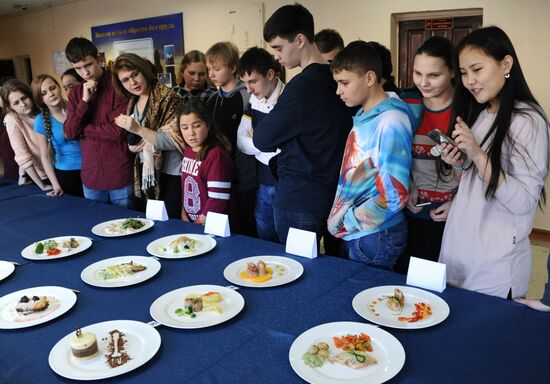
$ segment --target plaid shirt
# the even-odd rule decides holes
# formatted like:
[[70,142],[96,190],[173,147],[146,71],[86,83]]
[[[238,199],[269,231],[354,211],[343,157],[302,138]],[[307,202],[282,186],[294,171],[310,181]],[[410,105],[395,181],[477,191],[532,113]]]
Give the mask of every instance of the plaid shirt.
[[64,133],[67,139],[80,139],[81,144],[82,160],[81,178],[84,185],[88,188],[96,190],[109,190],[120,189],[133,183],[133,156],[129,151],[125,136],[126,131],[116,125],[113,120],[117,116],[126,112],[127,101],[116,93],[111,80],[111,73],[105,70],[98,83],[97,90],[88,104],[82,100],[83,90],[83,84],[79,85],[70,92],[67,111],[67,118],[64,124]]
[[206,104],[208,98],[216,92],[216,89],[209,87],[206,83],[203,89],[190,92],[185,90],[182,84],[173,88],[173,90],[182,100],[184,105],[188,101],[193,98],[199,98],[202,102]]

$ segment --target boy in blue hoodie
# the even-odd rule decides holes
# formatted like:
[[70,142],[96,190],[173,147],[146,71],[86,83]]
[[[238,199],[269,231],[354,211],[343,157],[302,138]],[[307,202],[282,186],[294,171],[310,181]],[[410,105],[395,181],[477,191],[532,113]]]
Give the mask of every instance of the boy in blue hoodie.
[[407,240],[407,224],[402,210],[408,201],[409,178],[412,161],[411,154],[412,138],[419,112],[401,100],[393,93],[385,93],[381,81],[381,61],[374,47],[364,41],[354,41],[336,56],[331,67],[334,78],[338,84],[337,93],[348,107],[362,106],[353,119],[354,125],[347,139],[336,195],[328,221],[328,229],[335,236],[344,240],[344,246],[350,259],[386,269],[392,270],[397,259],[405,249]]

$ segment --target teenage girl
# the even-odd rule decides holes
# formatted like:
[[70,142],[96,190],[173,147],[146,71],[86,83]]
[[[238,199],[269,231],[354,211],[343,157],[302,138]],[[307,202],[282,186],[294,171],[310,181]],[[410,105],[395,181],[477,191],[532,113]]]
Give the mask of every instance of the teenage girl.
[[33,101],[31,89],[25,84],[17,79],[7,80],[0,89],[0,94],[4,106],[7,112],[4,121],[11,145],[15,154],[15,159],[20,169],[20,184],[24,183],[27,174],[35,184],[45,191],[52,189],[42,165],[40,157],[40,152],[38,144],[38,136],[34,131],[34,119],[38,112],[38,109]]
[[[549,127],[547,118],[528,87],[513,45],[508,36],[499,27],[487,27],[473,32],[464,38],[457,47],[458,59],[456,76],[459,80],[455,93],[454,107],[457,117],[451,133],[458,147],[447,144],[442,145],[442,159],[453,167],[460,184],[450,210],[443,238],[440,261],[447,265],[447,280],[450,284],[479,292],[504,298],[524,297],[527,293],[531,270],[531,248],[529,240],[532,224],[548,171],[549,149]],[[462,160],[459,150],[467,155],[468,161]]]
[[62,74],[61,79],[63,87],[64,90],[66,95],[69,95],[71,89],[75,86],[81,83],[83,80],[78,74],[74,68],[69,68]]
[[[68,141],[63,135],[63,124],[67,116],[66,110],[67,102],[63,96],[60,84],[51,76],[46,74],[41,74],[34,79],[31,85],[34,101],[41,111],[34,120],[34,130],[38,135],[38,144],[42,164],[47,175],[52,184],[53,189],[48,195],[55,196],[61,196],[64,192],[73,195],[83,197],[82,181],[80,174],[82,156],[79,141],[72,140]],[[55,153],[55,158],[51,159],[48,140]]]
[[231,211],[231,185],[233,178],[233,163],[230,155],[231,147],[227,138],[216,129],[206,106],[198,99],[192,99],[181,108],[178,114],[178,124],[186,144],[182,164],[182,183],[183,197],[182,220],[193,222],[199,224],[204,224],[207,212],[211,211],[221,213],[229,214],[233,229],[234,216]]
[[182,59],[181,68],[181,83],[173,89],[183,101],[184,103],[193,98],[199,98],[201,101],[206,102],[210,96],[217,91],[208,84],[208,75],[204,53],[197,50],[193,50],[186,53]]
[[454,76],[453,55],[453,45],[451,41],[441,36],[433,36],[420,45],[415,54],[413,65],[413,79],[415,86],[414,91],[406,91],[401,95],[402,99],[411,104],[420,104],[423,110],[420,124],[415,132],[412,150],[413,162],[411,172],[409,199],[406,212],[408,217],[409,229],[407,249],[396,265],[396,271],[403,273],[407,272],[410,255],[433,261],[438,260],[445,223],[453,193],[457,185],[449,166],[441,162],[435,142],[426,134],[436,128],[446,135],[449,129],[452,115],[452,102],[454,91],[453,80]]

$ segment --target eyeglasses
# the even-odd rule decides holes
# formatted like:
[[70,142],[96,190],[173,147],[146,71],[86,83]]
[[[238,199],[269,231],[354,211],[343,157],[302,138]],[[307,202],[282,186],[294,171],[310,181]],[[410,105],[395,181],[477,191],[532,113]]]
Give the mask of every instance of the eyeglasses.
[[123,85],[124,84],[126,83],[130,80],[135,80],[141,74],[138,70],[131,72],[131,74],[127,77],[125,77],[121,79],[119,79]]

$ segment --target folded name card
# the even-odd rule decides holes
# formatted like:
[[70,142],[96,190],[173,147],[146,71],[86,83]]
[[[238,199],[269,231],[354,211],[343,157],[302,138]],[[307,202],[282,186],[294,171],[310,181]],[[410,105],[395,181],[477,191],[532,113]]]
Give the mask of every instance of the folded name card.
[[229,222],[228,215],[214,212],[208,212],[206,216],[205,226],[204,233],[210,234],[222,237],[230,237],[230,227]]
[[164,201],[158,200],[148,199],[146,209],[146,218],[148,219],[160,221],[164,221],[168,220],[168,217]]
[[446,265],[441,263],[435,262],[414,257],[411,257],[407,276],[406,284],[441,292],[446,288]]
[[317,257],[317,238],[315,232],[307,231],[294,228],[289,228],[286,244],[286,252],[294,255],[306,257],[312,259]]

